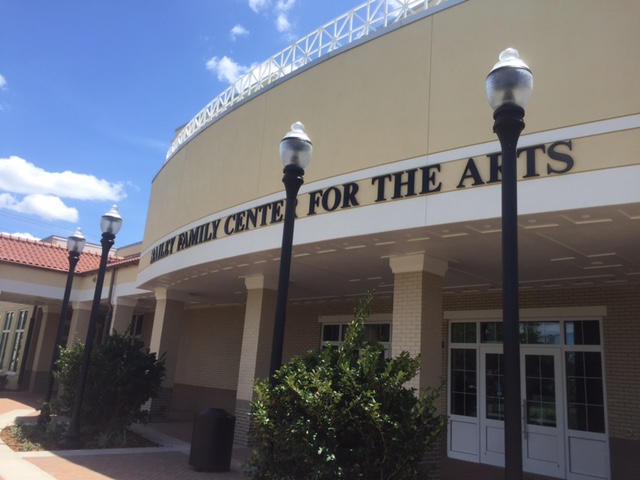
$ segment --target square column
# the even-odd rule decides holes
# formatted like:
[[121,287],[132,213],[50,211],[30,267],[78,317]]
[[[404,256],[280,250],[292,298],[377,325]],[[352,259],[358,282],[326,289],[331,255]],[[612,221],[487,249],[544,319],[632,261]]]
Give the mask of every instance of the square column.
[[137,303],[137,298],[117,297],[114,305],[111,320],[111,325],[109,331],[110,335],[114,331],[121,335],[125,334],[131,325],[134,309]]
[[269,371],[277,296],[275,285],[266,285],[264,276],[260,275],[246,278],[247,298],[244,323],[243,336],[235,410],[236,417],[235,442],[246,445],[248,441],[250,404],[254,394],[253,389],[254,380],[258,378],[266,379],[269,375]]
[[390,264],[394,277],[394,293],[392,327],[392,355],[396,355],[405,350],[413,357],[421,354],[421,368],[418,376],[406,384],[419,390],[440,385],[442,374],[442,345],[443,337],[442,326],[443,318],[442,295],[443,280],[449,265],[445,261],[420,254],[408,256],[390,258]]
[[164,353],[166,372],[166,377],[163,383],[161,394],[158,398],[152,399],[150,407],[152,416],[168,417],[173,390],[180,340],[182,332],[182,319],[184,315],[184,306],[188,295],[181,292],[170,291],[164,288],[160,288],[155,290],[156,306],[149,348],[151,352],[155,352],[159,359]]
[[92,305],[92,302],[71,302],[72,310],[73,310],[71,320],[67,341],[67,347],[71,347],[79,341],[85,344],[88,331],[89,324]]

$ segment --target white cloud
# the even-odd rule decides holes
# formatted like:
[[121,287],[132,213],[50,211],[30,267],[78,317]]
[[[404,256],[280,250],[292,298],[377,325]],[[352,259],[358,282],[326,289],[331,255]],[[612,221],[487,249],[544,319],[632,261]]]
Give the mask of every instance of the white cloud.
[[285,12],[289,10],[295,5],[296,1],[297,0],[279,0],[277,4],[277,10],[280,12]]
[[276,25],[277,30],[282,33],[290,31],[293,28],[287,14],[290,9],[296,4],[296,0],[278,0],[275,10],[277,14]]
[[218,60],[218,57],[211,58],[206,64],[206,68],[216,74],[219,81],[225,81],[231,84],[237,80],[246,73],[251,70],[252,66],[244,66],[238,64],[225,55],[222,59]]
[[230,35],[231,33],[231,39],[235,41],[236,38],[240,36],[245,36],[249,34],[249,32],[246,28],[239,24],[234,26],[231,30]]
[[[292,25],[287,14],[296,4],[296,0],[277,0],[273,8],[271,13],[276,16],[276,22],[275,20],[276,27],[279,32],[286,32],[292,29]],[[249,6],[256,14],[272,5],[271,0],[249,0]]]
[[75,173],[70,171],[56,172],[49,172],[17,156],[12,156],[8,158],[0,158],[0,190],[17,194],[32,195],[53,195],[65,198],[102,201],[106,200],[118,201],[126,197],[123,183],[111,183],[103,179],[99,179],[92,175]]
[[7,89],[7,82],[5,78],[1,73],[0,76],[0,90],[4,90]]
[[279,32],[286,32],[290,30],[291,26],[291,25],[287,17],[284,13],[280,13],[282,14],[279,14],[276,20],[276,27]]
[[77,209],[65,205],[59,197],[51,195],[34,194],[26,196],[22,201],[18,201],[14,196],[4,192],[0,196],[0,208],[5,208],[17,212],[25,214],[36,215],[48,221],[61,220],[71,222],[77,222],[79,217]]
[[257,13],[261,10],[265,8],[270,2],[270,0],[249,0],[249,5],[252,10]]

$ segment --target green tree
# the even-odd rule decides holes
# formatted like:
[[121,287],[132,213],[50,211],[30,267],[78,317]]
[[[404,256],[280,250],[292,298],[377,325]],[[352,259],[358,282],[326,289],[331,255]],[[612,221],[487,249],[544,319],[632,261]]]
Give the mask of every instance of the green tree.
[[[164,358],[157,359],[156,354],[145,351],[143,342],[129,334],[112,333],[103,344],[95,346],[92,352],[80,418],[84,433],[89,436],[111,434],[119,435],[133,423],[144,423],[148,421],[148,412],[140,409],[148,400],[159,395],[166,372]],[[60,399],[60,414],[71,414],[85,345],[79,342],[69,348],[62,348],[55,375],[63,389]]]
[[419,372],[419,360],[404,352],[394,359],[384,359],[382,345],[364,340],[364,324],[370,313],[372,293],[362,300],[348,329],[344,343],[339,349],[327,348],[295,358],[277,371],[272,381],[257,381],[255,388],[256,395],[252,403],[252,427],[250,438],[254,445],[254,453],[245,466],[245,475],[253,480],[350,479],[408,479],[423,478],[425,465],[421,462],[428,447],[444,426],[444,418],[437,414],[435,402],[440,389],[417,393],[404,385]]

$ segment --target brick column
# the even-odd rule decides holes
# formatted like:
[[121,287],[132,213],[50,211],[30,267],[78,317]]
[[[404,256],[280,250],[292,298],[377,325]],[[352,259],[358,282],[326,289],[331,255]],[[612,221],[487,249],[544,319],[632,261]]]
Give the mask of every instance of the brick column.
[[164,353],[166,372],[166,376],[160,396],[151,401],[150,408],[153,417],[168,417],[174,384],[179,345],[182,331],[181,327],[184,314],[184,304],[188,295],[178,292],[170,291],[164,288],[155,289],[156,305],[151,336],[149,347],[151,352],[155,352],[159,359]]
[[444,261],[420,254],[408,256],[390,258],[390,264],[394,277],[394,294],[392,328],[392,355],[396,356],[403,351],[407,351],[413,356],[421,355],[421,369],[419,375],[406,385],[420,390],[429,387],[436,387],[440,384],[442,368],[442,342],[443,338],[442,325],[443,316],[442,299],[443,279],[449,265]]
[[263,275],[245,278],[245,283],[247,290],[247,299],[244,324],[242,345],[235,410],[236,417],[235,442],[246,446],[248,442],[250,403],[253,397],[253,383],[256,378],[268,378],[269,371],[276,303],[277,298],[275,285],[267,285]]
[[116,332],[119,334],[125,334],[130,326],[132,319],[134,308],[137,303],[137,298],[117,297],[114,305],[113,306],[113,311],[111,321],[110,333]]
[[92,302],[72,302],[71,305],[73,310],[67,342],[67,347],[71,347],[78,341],[85,343],[88,331]]

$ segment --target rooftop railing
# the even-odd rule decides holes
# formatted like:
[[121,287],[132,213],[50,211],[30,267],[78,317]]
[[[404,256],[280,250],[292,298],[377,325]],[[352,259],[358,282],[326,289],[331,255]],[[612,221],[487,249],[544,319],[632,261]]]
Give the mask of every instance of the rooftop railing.
[[337,49],[377,31],[437,5],[445,3],[450,0],[370,0],[322,26],[310,34],[299,40],[257,66],[237,80],[206,106],[187,124],[181,129],[167,153],[166,160],[170,159],[181,146],[218,116],[239,102],[253,95],[270,84],[311,62]]

